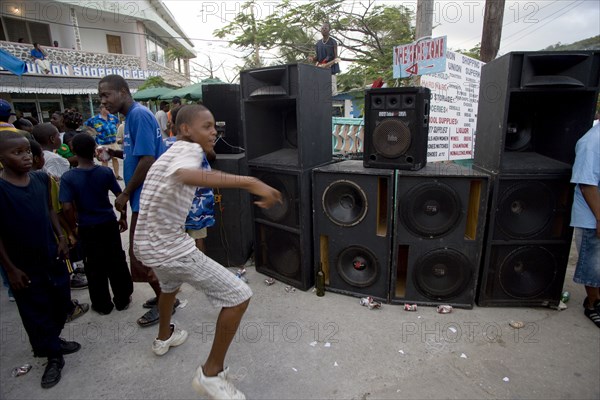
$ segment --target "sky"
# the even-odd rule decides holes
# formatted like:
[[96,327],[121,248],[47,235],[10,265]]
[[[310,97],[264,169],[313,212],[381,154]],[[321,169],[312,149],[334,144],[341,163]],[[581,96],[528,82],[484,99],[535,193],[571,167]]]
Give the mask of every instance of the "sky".
[[[600,34],[600,0],[524,0],[518,1],[506,0],[501,43],[499,55],[514,51],[536,51],[557,43],[570,43]],[[213,36],[213,32],[229,23],[240,10],[244,1],[221,0],[217,1],[163,0],[181,27],[191,40],[198,54],[196,59],[192,60],[192,71],[197,70],[196,76],[206,76],[206,68],[209,64],[209,57],[214,67],[223,66],[214,74],[223,80],[231,82],[239,80],[233,71],[235,66],[242,63],[235,57],[241,54],[239,50],[230,47],[226,40],[218,39]],[[448,50],[469,49],[480,43],[485,0],[435,0],[433,14],[433,37],[447,36]],[[278,1],[258,1],[257,15],[268,15],[272,13]],[[382,0],[377,3],[405,5],[416,13],[416,0],[386,1]],[[357,5],[360,1],[343,1]],[[320,38],[320,33],[315,31],[315,39]]]

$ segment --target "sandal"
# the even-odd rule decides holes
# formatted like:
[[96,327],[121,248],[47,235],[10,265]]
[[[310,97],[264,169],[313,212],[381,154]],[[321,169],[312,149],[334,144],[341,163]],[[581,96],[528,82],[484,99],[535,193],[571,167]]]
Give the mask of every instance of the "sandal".
[[[154,306],[147,311],[144,315],[137,320],[138,325],[142,327],[146,327],[154,325],[159,322],[159,314],[158,307]],[[172,315],[174,315],[177,307],[180,303],[177,298],[173,306]]]
[[158,302],[158,298],[157,297],[153,297],[153,298],[147,300],[142,306],[144,308],[151,308],[157,306]]
[[[142,307],[145,308],[149,309],[154,307],[158,305],[158,298],[156,297],[152,297],[154,298],[149,299],[144,303],[143,303]],[[174,305],[174,307],[178,307],[180,304],[180,300],[178,299],[176,299]]]
[[595,309],[590,309],[586,308],[584,311],[584,314],[591,320],[596,324],[596,326],[600,328],[600,313]]

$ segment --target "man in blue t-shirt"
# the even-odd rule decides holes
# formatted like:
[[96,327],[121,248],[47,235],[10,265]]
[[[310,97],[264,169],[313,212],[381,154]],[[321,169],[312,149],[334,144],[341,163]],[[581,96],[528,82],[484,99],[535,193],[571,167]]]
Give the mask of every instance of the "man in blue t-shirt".
[[[132,246],[138,217],[140,196],[146,175],[151,166],[166,149],[162,137],[161,131],[156,119],[149,109],[135,102],[132,97],[127,83],[124,78],[118,75],[108,75],[100,80],[98,89],[101,102],[111,114],[121,113],[126,116],[123,143],[123,150],[108,149],[108,154],[113,157],[118,157],[124,160],[124,169],[125,188],[115,201],[115,208],[119,211],[125,210],[129,201],[132,212],[129,239],[130,246],[129,251],[132,278],[134,282],[148,282],[155,292],[156,297],[147,301],[143,306],[151,309],[136,321],[143,327],[156,324],[159,320],[158,301],[161,291],[159,283],[152,269],[145,266],[135,257]],[[178,304],[176,301],[173,313]]]
[[600,124],[596,124],[577,142],[575,150],[576,154],[572,175],[571,182],[576,184],[571,219],[571,226],[575,228],[575,239],[578,252],[578,259],[573,279],[577,283],[584,285],[587,296],[584,302],[584,314],[600,328],[600,188]]

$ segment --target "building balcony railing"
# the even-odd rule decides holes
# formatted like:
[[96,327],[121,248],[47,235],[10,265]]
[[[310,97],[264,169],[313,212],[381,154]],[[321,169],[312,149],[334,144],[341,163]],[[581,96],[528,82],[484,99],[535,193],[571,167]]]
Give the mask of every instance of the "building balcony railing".
[[[61,66],[57,70],[59,75],[68,76],[96,77],[95,72],[100,68],[105,71],[109,69],[135,71],[146,71],[139,74],[132,74],[131,79],[145,79],[149,76],[161,75],[167,84],[182,86],[189,84],[189,79],[182,73],[149,60],[143,63],[141,57],[133,55],[94,52],[44,46],[44,50],[50,63],[55,66]],[[28,63],[28,73],[35,74],[39,73],[30,54],[33,44],[28,44],[5,41],[0,41],[0,48]]]

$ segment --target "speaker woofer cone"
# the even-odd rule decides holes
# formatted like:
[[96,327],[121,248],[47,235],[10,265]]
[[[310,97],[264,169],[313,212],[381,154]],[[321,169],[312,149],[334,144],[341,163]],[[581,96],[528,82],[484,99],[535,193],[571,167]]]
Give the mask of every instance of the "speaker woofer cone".
[[364,288],[372,285],[377,282],[379,275],[379,264],[376,256],[368,249],[358,245],[354,245],[346,248],[339,253],[336,262],[336,268],[339,275],[347,284],[356,287]]
[[338,180],[328,185],[322,196],[322,207],[326,215],[330,221],[340,226],[347,227],[356,225],[362,221],[366,215],[368,208],[368,202],[367,197],[363,190],[356,183],[346,180]]
[[526,246],[528,247],[520,247],[510,252],[502,261],[499,267],[499,282],[502,289],[509,296],[520,299],[528,299],[537,297],[545,291],[553,284],[558,270],[556,262],[551,252],[542,247]]
[[419,258],[415,265],[413,278],[415,285],[421,294],[429,298],[437,300],[446,300],[460,295],[470,283],[473,274],[473,270],[469,259],[464,255],[456,250],[444,248],[430,251]]
[[532,137],[532,133],[530,128],[523,128],[521,129],[515,126],[509,125],[505,138],[505,149],[508,151],[520,152],[528,150]]
[[551,221],[554,211],[554,204],[553,200],[555,196],[548,186],[543,183],[536,181],[527,181],[514,184],[502,192],[498,205],[496,220],[499,228],[502,232],[511,238],[518,239],[530,238],[538,234],[546,228]]
[[260,212],[268,219],[274,222],[282,222],[288,215],[288,214],[293,207],[292,204],[296,201],[291,196],[285,184],[275,176],[269,175],[258,176],[263,182],[281,192],[282,198],[282,203],[276,203],[271,207],[266,209],[264,208],[259,208]]
[[401,219],[406,228],[414,234],[418,236],[422,236],[431,238],[443,236],[456,227],[461,215],[461,203],[458,195],[450,186],[437,182],[425,182],[415,186],[403,196],[404,200],[401,205],[400,214]]
[[411,133],[409,127],[402,121],[398,119],[390,119],[383,120],[373,131],[373,145],[376,152],[387,158],[396,158],[404,155],[411,145]]

